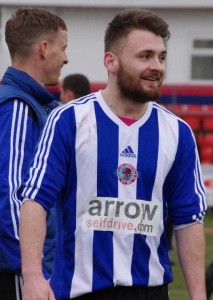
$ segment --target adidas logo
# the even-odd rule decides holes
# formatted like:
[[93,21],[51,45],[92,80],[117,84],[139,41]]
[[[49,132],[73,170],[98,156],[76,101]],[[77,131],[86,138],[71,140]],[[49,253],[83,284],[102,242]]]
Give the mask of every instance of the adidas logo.
[[133,151],[131,147],[132,146],[129,146],[123,150],[120,154],[121,157],[132,157],[136,158],[136,156]]

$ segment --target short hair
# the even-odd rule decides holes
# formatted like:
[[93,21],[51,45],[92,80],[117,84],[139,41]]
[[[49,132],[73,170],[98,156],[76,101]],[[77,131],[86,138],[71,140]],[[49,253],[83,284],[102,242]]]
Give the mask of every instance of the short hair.
[[77,74],[73,74],[66,76],[63,80],[62,87],[65,91],[67,90],[71,90],[74,94],[76,99],[86,95],[90,93],[90,83],[88,79],[85,75],[75,73]]
[[156,14],[148,10],[137,8],[135,9],[125,9],[117,14],[115,16],[109,24],[105,32],[105,52],[110,51],[116,46],[120,43],[121,39],[126,37],[132,30],[137,29],[147,30],[157,35],[161,36],[164,40],[168,40],[170,36],[170,33],[168,29],[168,24],[160,17]]
[[67,30],[66,24],[61,18],[54,14],[46,10],[37,8],[29,8],[21,7],[16,10],[13,14],[11,18],[6,22],[5,31],[5,39],[12,59],[16,56],[25,57],[29,55],[31,50],[32,46],[39,38],[44,37],[48,39],[54,38],[55,34],[60,30]]

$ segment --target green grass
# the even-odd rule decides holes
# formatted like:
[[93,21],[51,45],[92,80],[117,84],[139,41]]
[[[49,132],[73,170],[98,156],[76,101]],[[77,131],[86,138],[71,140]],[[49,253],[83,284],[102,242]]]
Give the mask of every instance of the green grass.
[[[186,287],[180,267],[177,256],[176,250],[174,249],[172,254],[171,257],[174,262],[174,265],[172,266],[173,270],[174,281],[169,285],[169,288],[170,300],[189,300],[189,298]],[[206,215],[204,222],[205,226],[206,248],[206,262],[205,260],[206,268],[213,260],[213,212],[208,212]],[[210,299],[213,300],[213,294]]]

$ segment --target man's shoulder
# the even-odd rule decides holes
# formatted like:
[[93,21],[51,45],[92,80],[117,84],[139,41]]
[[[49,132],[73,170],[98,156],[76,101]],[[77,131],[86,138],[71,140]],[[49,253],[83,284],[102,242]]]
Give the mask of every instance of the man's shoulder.
[[1,85],[0,88],[0,103],[2,103],[6,101],[13,101],[15,100],[22,101],[22,102],[27,100],[34,99],[31,95],[22,90],[22,89],[12,85]]
[[97,99],[94,93],[93,93],[77,99],[61,105],[54,110],[57,113],[63,114],[63,115],[75,113],[80,111],[82,113],[89,111],[90,111],[91,106],[94,106],[94,101],[97,101]]

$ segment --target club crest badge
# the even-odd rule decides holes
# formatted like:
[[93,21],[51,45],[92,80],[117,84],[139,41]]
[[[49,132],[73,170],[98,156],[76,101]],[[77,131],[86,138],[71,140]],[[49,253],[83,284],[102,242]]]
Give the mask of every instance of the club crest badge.
[[138,173],[134,166],[133,166],[130,164],[125,163],[118,166],[117,171],[117,176],[119,180],[122,184],[127,185],[132,184],[138,177]]

